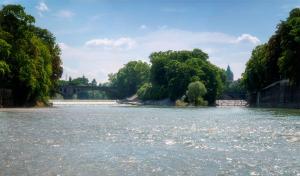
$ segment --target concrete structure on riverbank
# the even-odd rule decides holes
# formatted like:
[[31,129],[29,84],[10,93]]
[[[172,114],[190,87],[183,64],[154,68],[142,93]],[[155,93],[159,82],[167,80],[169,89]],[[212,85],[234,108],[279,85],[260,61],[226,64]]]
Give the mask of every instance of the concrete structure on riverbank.
[[118,103],[118,101],[116,100],[50,100],[50,102],[53,106],[68,105],[117,105]]
[[13,106],[12,90],[8,89],[1,89],[0,87],[0,107],[9,107]]
[[292,84],[287,80],[283,80],[272,83],[268,86],[264,88],[259,92],[251,94],[250,98],[249,100],[251,104],[256,106],[259,107],[263,107],[292,108],[300,108],[300,85]]

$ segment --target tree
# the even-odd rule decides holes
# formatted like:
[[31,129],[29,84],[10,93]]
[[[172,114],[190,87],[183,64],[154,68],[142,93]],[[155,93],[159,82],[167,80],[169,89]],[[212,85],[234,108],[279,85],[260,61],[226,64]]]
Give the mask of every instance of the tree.
[[226,76],[227,82],[232,82],[234,80],[234,76],[232,71],[231,70],[229,64],[226,70]]
[[280,72],[282,75],[282,77],[288,78],[293,83],[300,83],[300,76],[299,72],[300,68],[300,8],[296,8],[291,11],[289,16],[286,21],[281,22],[279,25],[277,32],[281,37],[281,40],[280,45],[282,49],[281,57],[279,58],[278,63]]
[[257,92],[261,90],[266,85],[265,80],[266,52],[267,46],[265,43],[264,45],[260,45],[255,48],[252,52],[252,54],[250,60],[247,62],[245,71],[242,76],[243,76],[243,82],[247,90],[251,92]]
[[269,40],[266,47],[265,66],[265,75],[264,73],[265,79],[265,84],[268,85],[279,80],[281,76],[279,71],[278,60],[280,58],[282,51],[280,44],[281,40],[279,35],[278,34],[274,34]]
[[119,98],[125,98],[131,96],[137,92],[137,91],[144,83],[149,82],[150,70],[150,66],[146,62],[138,61],[133,61],[129,62],[115,74],[110,74],[109,76],[110,86],[116,89],[117,91],[116,97]]
[[[62,71],[60,56],[60,50],[51,33],[34,26],[35,19],[30,15],[26,14],[24,7],[17,5],[5,5],[0,11],[0,54],[1,70],[5,70],[5,77],[0,77],[1,87],[11,89],[13,93],[14,103],[17,105],[33,105],[39,101],[46,102],[49,97],[55,90]],[[41,35],[40,31],[44,31],[43,35]]]
[[151,99],[152,95],[151,89],[152,91],[152,87],[151,83],[146,83],[144,84],[138,89],[137,94],[139,98],[139,99],[144,100]]
[[194,105],[207,105],[207,101],[206,103],[203,99],[203,97],[207,92],[207,91],[204,84],[202,82],[198,81],[194,82],[193,82],[188,85],[188,89],[186,93],[189,102]]
[[89,85],[89,81],[88,78],[87,78],[83,75],[84,76],[73,79],[71,78],[69,81],[69,85],[76,86],[87,86]]
[[290,12],[289,16],[285,21],[281,21],[278,25],[275,34],[269,39],[268,43],[256,47],[253,51],[251,57],[247,63],[245,71],[243,74],[243,83],[249,93],[253,93],[258,92],[263,88],[281,79],[288,79],[291,84],[300,84],[300,73],[299,75],[300,66],[300,8],[295,8]]
[[199,49],[195,49],[191,51],[177,51],[155,52],[150,55],[151,67],[150,73],[151,91],[151,95],[149,99],[158,99],[169,98],[172,100],[178,99],[184,95],[188,86],[190,82],[198,81],[202,81],[207,88],[207,95],[206,93],[205,98],[210,104],[214,104],[215,100],[222,92],[224,86],[225,78],[225,71],[219,68],[212,64],[208,60],[208,55]]

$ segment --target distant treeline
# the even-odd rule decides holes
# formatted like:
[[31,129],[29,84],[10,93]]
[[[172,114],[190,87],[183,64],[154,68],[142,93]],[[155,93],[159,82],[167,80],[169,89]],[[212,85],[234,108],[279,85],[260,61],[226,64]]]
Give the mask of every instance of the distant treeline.
[[173,101],[177,100],[188,103],[198,105],[214,104],[216,99],[221,96],[222,93],[228,84],[227,77],[232,81],[233,75],[229,67],[229,76],[226,76],[226,72],[208,61],[208,55],[199,49],[195,49],[191,51],[177,51],[155,52],[150,55],[150,64],[140,61],[132,61],[128,63],[116,73],[109,75],[109,85],[117,89],[118,91],[117,98],[125,98],[131,96],[136,93],[141,100],[154,100],[169,99]]
[[60,49],[55,41],[55,37],[46,29],[42,29],[34,25],[35,20],[33,16],[26,14],[23,7],[19,5],[5,5],[0,11],[0,89],[5,89],[12,90],[13,104],[18,106],[39,104],[47,102],[47,99],[56,92],[58,81],[62,74],[63,68],[62,70],[60,55]]
[[72,76],[71,78],[70,76],[68,81],[64,80],[60,80],[59,83],[60,86],[66,86],[64,85],[75,86],[98,86],[97,83],[98,82],[94,79],[90,82],[88,81],[90,80],[83,75],[82,77],[77,77],[79,78],[72,79]]
[[195,49],[191,51],[177,51],[155,52],[150,55],[150,64],[142,61],[131,61],[124,65],[117,73],[109,74],[109,82],[97,85],[95,78],[90,83],[87,77],[82,76],[74,79],[70,78],[68,81],[60,80],[59,84],[62,86],[96,86],[107,87],[113,89],[114,93],[95,91],[82,91],[73,96],[72,98],[83,99],[94,99],[113,98],[122,99],[127,98],[137,94],[140,100],[157,100],[168,99],[175,102],[177,99],[180,104],[209,105],[214,104],[216,99],[222,97],[223,92],[243,92],[243,88],[240,85],[240,81],[233,81],[233,74],[229,66],[228,66],[226,71],[212,64],[208,60],[208,55],[199,49]]

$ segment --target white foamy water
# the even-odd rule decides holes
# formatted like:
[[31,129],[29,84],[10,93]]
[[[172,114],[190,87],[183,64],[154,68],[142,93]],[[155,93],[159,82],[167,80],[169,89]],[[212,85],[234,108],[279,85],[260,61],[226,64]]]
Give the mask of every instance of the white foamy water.
[[54,104],[53,105],[53,106],[68,105],[116,105],[118,104],[117,100],[50,100],[50,103]]

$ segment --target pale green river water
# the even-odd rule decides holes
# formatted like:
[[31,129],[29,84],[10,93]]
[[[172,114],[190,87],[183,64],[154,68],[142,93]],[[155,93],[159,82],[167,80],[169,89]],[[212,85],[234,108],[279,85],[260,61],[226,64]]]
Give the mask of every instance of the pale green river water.
[[300,175],[300,111],[239,108],[171,108],[145,107],[132,107],[109,105],[74,105],[72,106],[60,106],[52,108],[30,109],[0,109],[0,175],[88,175],[220,175]]

